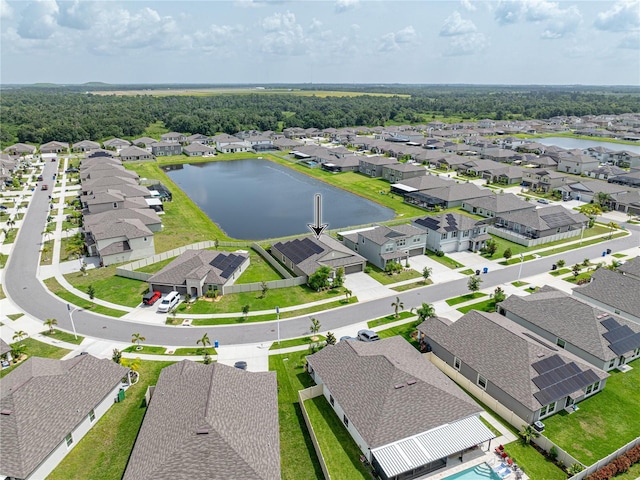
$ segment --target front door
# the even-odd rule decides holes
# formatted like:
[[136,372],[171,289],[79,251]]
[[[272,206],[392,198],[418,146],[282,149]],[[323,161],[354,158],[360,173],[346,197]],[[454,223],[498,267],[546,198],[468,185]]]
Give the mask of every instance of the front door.
[[624,355],[620,356],[619,361],[619,365],[624,365],[626,363],[626,359]]
[[567,397],[566,400],[565,404],[565,408],[567,408],[574,404],[574,400],[570,397]]

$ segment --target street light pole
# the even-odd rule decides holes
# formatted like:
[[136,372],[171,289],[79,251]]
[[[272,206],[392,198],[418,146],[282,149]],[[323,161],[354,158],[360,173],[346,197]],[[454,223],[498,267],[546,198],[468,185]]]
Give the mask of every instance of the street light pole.
[[524,259],[524,257],[523,253],[520,253],[520,264],[518,276],[518,281],[519,281],[521,276],[523,263]]
[[277,306],[274,308],[276,309],[277,321],[277,333],[278,345],[280,345],[280,332],[279,313],[279,307]]
[[80,309],[80,307],[77,307],[72,310],[70,305],[71,304],[67,303],[67,309],[69,313],[69,316],[72,327],[74,337],[77,341],[77,335],[76,331],[75,326],[72,315],[76,310]]

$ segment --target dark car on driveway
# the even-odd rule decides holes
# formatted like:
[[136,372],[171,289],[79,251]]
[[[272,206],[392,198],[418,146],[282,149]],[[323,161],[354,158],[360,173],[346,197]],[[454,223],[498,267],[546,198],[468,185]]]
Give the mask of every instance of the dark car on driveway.
[[151,291],[149,292],[143,296],[143,303],[146,305],[153,305],[161,296],[161,292],[159,291]]

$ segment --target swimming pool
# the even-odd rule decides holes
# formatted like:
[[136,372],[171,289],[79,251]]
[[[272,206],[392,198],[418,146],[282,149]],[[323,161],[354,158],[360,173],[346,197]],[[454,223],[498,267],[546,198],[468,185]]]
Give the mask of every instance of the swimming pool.
[[501,477],[495,473],[487,463],[482,463],[463,471],[447,477],[442,480],[488,480],[486,479],[495,480],[501,480]]

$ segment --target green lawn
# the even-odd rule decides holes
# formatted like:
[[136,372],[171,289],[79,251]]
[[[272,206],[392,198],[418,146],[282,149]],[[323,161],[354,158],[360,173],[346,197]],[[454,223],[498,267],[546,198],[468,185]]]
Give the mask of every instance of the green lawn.
[[[178,356],[199,356],[204,355],[203,347],[182,347],[184,348],[179,348],[174,351],[173,355]],[[211,355],[217,355],[217,351],[212,347],[208,347],[205,352]]]
[[458,308],[457,310],[464,314],[468,313],[469,311],[474,310],[485,312],[495,312],[495,300],[492,298],[483,301],[462,307]]
[[280,434],[281,474],[282,480],[323,480],[324,477],[309,434],[306,427],[298,400],[298,391],[313,385],[313,381],[304,370],[304,360],[308,352],[304,351],[280,355],[273,355],[269,357],[269,370],[276,371],[278,386],[278,403]]
[[161,346],[156,346],[140,345],[138,350],[138,345],[132,345],[124,349],[123,352],[139,354],[145,354],[162,355],[166,352],[166,348]]
[[398,282],[413,279],[420,278],[423,276],[415,270],[411,269],[405,269],[399,273],[390,275],[386,273],[379,268],[371,264],[368,264],[368,274],[374,279],[380,283],[384,285],[392,284]]
[[557,277],[557,276],[564,275],[571,272],[571,269],[567,268],[563,268],[558,270],[553,271],[549,271],[550,275]]
[[309,336],[298,338],[293,339],[283,340],[279,342],[276,341],[271,345],[270,350],[274,350],[304,345],[309,345],[313,343],[323,343],[326,339],[326,337],[322,335],[316,335],[314,340]]
[[14,242],[18,232],[18,228],[8,228],[7,231],[3,244],[10,244]]
[[518,440],[505,445],[505,451],[524,471],[532,480],[540,479],[549,480],[565,480],[568,476],[552,462],[540,453],[532,446],[528,445],[524,445]]
[[49,330],[42,332],[42,335],[49,337],[49,338],[77,345],[80,345],[84,338],[84,337],[78,334],[76,339],[73,333],[65,332],[55,329],[54,329],[52,335]]
[[472,269],[466,269],[459,272],[460,273],[466,275],[472,275],[476,272]]
[[545,435],[558,445],[584,464],[589,465],[606,456],[638,436],[640,429],[640,396],[640,363],[636,360],[629,365],[635,368],[627,373],[611,371],[604,390],[580,402],[578,411],[568,415],[563,411],[544,420],[545,426]]
[[387,316],[372,320],[367,323],[368,328],[371,328],[405,319],[416,315],[408,311],[400,311],[396,319],[395,314],[391,314]]
[[147,283],[137,280],[121,277],[115,275],[116,267],[112,265],[107,267],[88,269],[84,276],[80,271],[67,274],[64,277],[68,282],[81,291],[86,292],[88,286],[91,285],[95,288],[95,297],[108,302],[129,307],[136,307],[141,303],[143,295],[148,291],[149,287]]
[[164,362],[142,361],[138,370],[140,377],[139,381],[126,391],[126,397],[123,402],[115,403],[47,478],[49,480],[84,480],[88,478],[104,480],[120,480],[123,475],[146,410],[144,406],[144,396],[148,386],[156,384],[161,370],[173,362]]
[[585,272],[581,273],[576,276],[572,274],[566,277],[561,278],[570,283],[577,284],[577,282],[581,280],[590,279],[592,274],[593,274],[593,271],[588,271],[590,272]]
[[[68,354],[70,350],[61,348],[44,343],[31,338],[26,338],[18,342],[26,346],[25,354],[30,357],[41,357],[59,359]],[[19,367],[23,362],[17,364],[13,364],[8,368],[0,370],[0,378],[4,377],[7,374],[14,369]]]
[[[585,240],[580,244],[576,244],[566,245],[559,247],[553,248],[549,250],[538,252],[538,255],[543,256],[548,256],[553,255],[578,248],[591,245],[608,241],[610,237],[603,237],[599,238],[594,238]],[[618,232],[613,235],[612,238],[617,238],[629,235],[629,232]]]
[[24,313],[17,313],[15,314],[11,314],[7,315],[8,318],[15,321],[16,320],[21,317],[24,316]]
[[517,281],[516,281],[511,283],[514,287],[521,287],[529,284],[527,283],[529,282]]
[[135,270],[139,272],[154,274],[159,271],[175,259],[177,257],[171,257],[139,268]]
[[389,288],[397,292],[401,292],[412,289],[419,288],[433,284],[433,280],[429,279],[425,281],[423,280],[395,286]]
[[453,306],[462,303],[487,296],[487,293],[478,292],[474,292],[457,297],[451,298],[446,300],[446,302],[449,306]]
[[320,396],[306,400],[304,404],[315,433],[321,451],[331,478],[340,479],[370,479],[371,475],[360,460],[361,452],[351,436],[324,396]]
[[425,254],[431,259],[451,269],[455,269],[464,267],[464,265],[445,255],[441,256],[438,256],[433,252],[426,250]]
[[92,311],[92,312],[115,317],[120,317],[126,314],[128,312],[113,309],[99,305],[79,297],[68,291],[53,277],[45,280],[44,283],[51,292],[73,305],[77,306],[83,309]]
[[245,270],[235,283],[239,284],[258,283],[264,281],[266,282],[276,280],[281,280],[282,278],[278,271],[273,268],[264,258],[252,249],[249,250],[250,258],[250,263],[246,270]]
[[411,343],[414,347],[418,348],[418,344],[414,337],[417,331],[417,326],[422,322],[418,320],[398,326],[382,330],[377,332],[380,338],[386,338],[398,335],[402,336],[404,338]]

